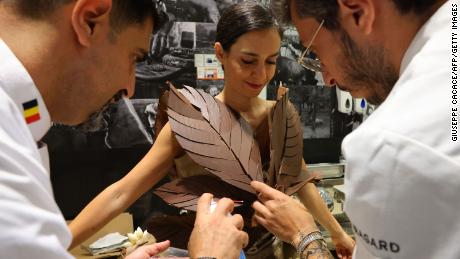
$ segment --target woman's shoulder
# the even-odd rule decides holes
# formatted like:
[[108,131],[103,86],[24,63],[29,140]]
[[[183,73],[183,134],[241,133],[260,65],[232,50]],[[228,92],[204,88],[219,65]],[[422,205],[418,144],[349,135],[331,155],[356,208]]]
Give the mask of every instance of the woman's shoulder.
[[[290,117],[294,116],[295,117],[299,117],[299,114],[296,108],[293,103],[288,99],[290,98],[281,98],[278,100],[267,100],[266,103],[267,111],[269,111],[268,116],[277,116],[276,114],[280,115],[283,114],[287,114],[289,118]],[[285,108],[285,111],[280,113],[275,111],[280,109],[284,110]],[[285,107],[284,108],[279,107],[281,106]]]
[[[278,100],[263,100],[265,107],[269,110],[273,110],[277,104],[283,101],[282,99]],[[288,105],[288,109],[292,107],[293,109],[293,105],[291,101],[288,98],[284,101],[286,101]]]
[[273,109],[277,102],[278,101],[272,100],[262,100],[264,105],[265,105],[266,108],[270,110]]

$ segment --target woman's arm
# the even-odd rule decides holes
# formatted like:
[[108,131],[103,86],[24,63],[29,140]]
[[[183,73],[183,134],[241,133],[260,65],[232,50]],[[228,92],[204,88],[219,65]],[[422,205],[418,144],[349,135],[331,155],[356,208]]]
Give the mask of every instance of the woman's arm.
[[[316,187],[313,183],[306,183],[297,193],[301,201],[307,209],[313,216],[322,226],[328,230],[334,243],[336,247],[337,252],[345,258],[351,257],[355,243],[353,239],[346,233],[334,217],[329,211],[325,203],[322,199]],[[304,161],[302,161],[302,165],[303,169],[302,171],[306,171],[306,165]]]
[[307,209],[321,225],[327,229],[333,236],[338,235],[343,233],[343,230],[340,225],[329,211],[326,205],[322,199],[316,187],[313,183],[306,183],[297,193],[301,201]]
[[107,223],[116,216],[124,211],[135,201],[165,176],[172,165],[174,159],[182,150],[180,146],[177,142],[171,130],[168,122],[161,131],[153,146],[140,162],[125,176],[121,179],[108,187],[103,191],[86,206],[72,222],[69,226],[73,236],[73,240],[70,249],[83,242]]

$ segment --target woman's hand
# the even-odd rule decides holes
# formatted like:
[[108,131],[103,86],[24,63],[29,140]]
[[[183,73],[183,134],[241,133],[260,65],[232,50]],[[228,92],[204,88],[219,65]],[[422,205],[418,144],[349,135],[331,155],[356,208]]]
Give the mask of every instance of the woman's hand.
[[342,259],[351,259],[355,245],[355,242],[347,233],[343,232],[340,235],[336,236],[331,236],[331,237],[336,249],[337,256]]

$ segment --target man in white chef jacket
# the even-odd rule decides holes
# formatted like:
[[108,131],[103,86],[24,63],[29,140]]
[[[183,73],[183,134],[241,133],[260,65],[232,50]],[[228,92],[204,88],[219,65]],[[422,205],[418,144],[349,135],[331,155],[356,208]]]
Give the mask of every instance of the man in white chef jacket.
[[[459,109],[457,93],[458,55],[456,51],[458,40],[458,0],[430,0],[422,1],[388,0],[275,0],[273,6],[284,20],[293,24],[297,29],[304,46],[309,48],[318,57],[325,82],[350,92],[355,97],[363,98],[380,106],[358,129],[345,138],[342,147],[347,163],[345,178],[346,201],[345,210],[353,225],[356,241],[354,258],[460,258],[460,226],[458,218],[460,214],[460,141],[458,137],[457,125]],[[286,241],[293,241],[301,233],[311,229],[314,223],[303,209],[282,209],[295,207],[287,197],[260,183],[253,182],[254,187],[261,193],[262,203],[256,202],[254,206],[259,222]],[[310,250],[306,250],[313,256],[321,253],[320,249]],[[301,63],[312,63],[307,57]]]
[[[10,259],[35,258],[54,259],[73,258],[66,250],[71,241],[71,235],[53,196],[49,175],[49,164],[46,146],[40,141],[51,126],[51,121],[75,126],[97,115],[103,106],[124,94],[129,96],[133,95],[136,63],[148,53],[150,36],[154,27],[158,28],[162,22],[154,1],[148,0],[14,0],[6,1],[0,0],[0,257]],[[201,226],[206,226],[208,221],[217,220],[228,233],[238,233],[240,222],[226,220],[226,216],[233,204],[228,200],[219,203],[219,213],[202,216]],[[145,259],[169,247],[168,241],[139,249],[128,258],[133,259]],[[207,248],[202,243],[214,243],[208,236],[220,241],[211,228],[198,233],[194,238],[193,247]],[[205,196],[201,202],[209,208],[211,196]],[[207,249],[197,250],[196,254],[207,254]],[[199,235],[206,232],[210,234],[203,238]]]

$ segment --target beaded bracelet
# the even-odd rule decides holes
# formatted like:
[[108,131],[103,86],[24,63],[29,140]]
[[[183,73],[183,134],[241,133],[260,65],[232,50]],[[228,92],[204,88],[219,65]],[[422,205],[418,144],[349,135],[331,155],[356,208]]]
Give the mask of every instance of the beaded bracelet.
[[300,233],[300,239],[301,239],[297,247],[297,252],[299,256],[302,255],[303,252],[309,244],[316,240],[324,240],[324,239],[320,231],[315,231],[310,233],[307,235],[302,234],[304,233]]

